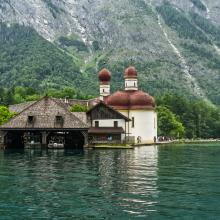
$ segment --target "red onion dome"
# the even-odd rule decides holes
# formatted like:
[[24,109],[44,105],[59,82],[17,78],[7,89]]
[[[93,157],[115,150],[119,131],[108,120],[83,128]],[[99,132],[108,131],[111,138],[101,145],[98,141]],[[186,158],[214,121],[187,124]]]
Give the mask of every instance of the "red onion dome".
[[105,68],[103,69],[99,72],[98,78],[99,76],[99,81],[102,82],[109,82],[111,79],[111,75],[110,71],[109,71]]
[[108,97],[105,101],[106,104],[111,106],[115,108],[116,109],[125,109],[123,110],[130,109],[154,109],[155,107],[155,102],[154,98],[147,93],[146,93],[142,91],[118,91]]
[[124,73],[124,78],[137,78],[137,71],[135,67],[133,66],[131,66],[127,68]]
[[129,106],[129,93],[128,93],[124,91],[118,91],[116,92],[111,95],[105,100],[106,104],[114,107],[124,107],[122,106],[127,107]]
[[146,93],[142,91],[136,91],[130,94],[130,105],[132,106],[136,106],[134,107],[138,108],[138,106],[143,107],[148,107],[146,106],[155,107],[155,102],[154,98],[147,93]]

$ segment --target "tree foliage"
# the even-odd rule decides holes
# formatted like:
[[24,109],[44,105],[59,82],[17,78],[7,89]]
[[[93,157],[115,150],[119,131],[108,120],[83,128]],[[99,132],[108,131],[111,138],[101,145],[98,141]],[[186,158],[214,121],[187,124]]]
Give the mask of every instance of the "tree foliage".
[[12,104],[16,104],[28,101],[33,101],[37,100],[46,95],[51,97],[58,98],[78,99],[88,99],[93,97],[89,96],[82,93],[70,87],[65,87],[62,89],[49,89],[42,92],[38,90],[28,87],[16,86],[18,87],[14,87],[11,89],[6,89],[0,88],[0,103],[1,105],[5,105],[7,106]]
[[11,118],[16,114],[11,112],[10,112],[8,108],[4,106],[0,106],[0,125],[1,125],[5,123]]
[[183,124],[179,121],[175,114],[171,112],[168,108],[163,106],[159,106],[157,109],[158,117],[158,135],[161,136],[167,136],[172,137],[179,138],[183,137],[185,132]]
[[197,8],[203,11],[206,11],[206,7],[202,2],[201,0],[190,0]]
[[77,51],[81,51],[88,52],[88,49],[84,42],[80,40],[76,39],[69,38],[67,37],[61,36],[58,40],[60,44],[60,46],[65,47],[63,48],[68,47],[74,47]]
[[72,106],[70,110],[72,112],[86,112],[88,110],[87,106],[82,105],[78,104],[76,104]]
[[216,26],[207,19],[203,17],[198,14],[194,13],[191,12],[190,14],[192,21],[193,22],[200,28],[208,34],[210,34],[210,37],[214,38],[213,39],[213,40],[218,41],[219,45],[220,43],[220,28]]
[[31,87],[42,91],[51,88],[59,89],[65,87],[73,87],[77,89],[80,84],[83,84],[83,77],[80,73],[80,69],[78,63],[73,59],[74,57],[67,54],[58,48],[53,44],[44,39],[36,33],[36,31],[28,27],[20,26],[16,24],[9,27],[6,24],[0,23],[0,73],[1,75],[0,86],[7,88],[11,88],[15,86]]
[[[160,110],[166,112],[161,115],[165,114],[168,119],[172,124],[173,119],[168,111],[168,110],[172,112],[175,116],[177,120],[182,124],[185,130],[185,134],[184,137],[189,138],[220,138],[220,110],[217,108],[208,104],[204,101],[192,99],[187,99],[186,97],[182,96],[169,94],[165,94],[164,96],[157,98],[157,102]],[[168,135],[170,134],[165,128],[163,124],[162,126],[159,120],[159,130]],[[159,113],[159,117],[160,115],[162,113]]]
[[187,39],[195,40],[198,43],[210,43],[210,41],[207,37],[200,29],[193,25],[186,15],[185,15],[172,6],[171,4],[166,2],[161,6],[157,7],[157,11],[160,13],[164,20],[167,25],[176,31],[179,35],[179,37]]

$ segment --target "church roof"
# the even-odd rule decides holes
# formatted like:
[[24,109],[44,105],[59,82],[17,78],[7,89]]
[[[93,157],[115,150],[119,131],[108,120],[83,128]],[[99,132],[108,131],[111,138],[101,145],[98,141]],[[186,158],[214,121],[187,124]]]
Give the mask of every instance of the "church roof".
[[99,76],[99,81],[103,84],[108,84],[111,79],[111,75],[110,71],[105,68],[103,69],[99,72],[98,78]]
[[133,110],[138,109],[154,109],[155,107],[155,102],[154,98],[147,93],[144,92],[139,90],[135,91],[131,91],[129,90],[127,91],[118,91],[109,96],[104,100],[106,104],[118,110],[125,110],[129,109]]
[[[0,129],[4,130],[11,129],[48,129],[88,129],[88,125],[74,114],[69,111],[68,108],[63,105],[55,99],[47,97],[44,97],[38,101],[34,102],[14,117],[8,122],[0,127]],[[56,121],[58,117],[60,121]]]

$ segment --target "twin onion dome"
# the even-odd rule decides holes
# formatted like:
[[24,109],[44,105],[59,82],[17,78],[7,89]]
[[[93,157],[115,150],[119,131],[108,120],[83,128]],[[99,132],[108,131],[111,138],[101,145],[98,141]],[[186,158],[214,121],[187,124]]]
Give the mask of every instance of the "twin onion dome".
[[[107,105],[111,106],[116,109],[124,110],[129,109],[154,109],[155,107],[155,102],[154,98],[147,93],[144,92],[140,90],[126,90],[122,91],[118,91],[106,97],[104,101]],[[99,79],[101,83],[102,84],[109,83],[111,79],[111,72],[104,68],[99,73]],[[125,70],[124,74],[124,78],[127,79],[136,79],[137,77],[137,71],[135,67],[134,66],[130,66]]]

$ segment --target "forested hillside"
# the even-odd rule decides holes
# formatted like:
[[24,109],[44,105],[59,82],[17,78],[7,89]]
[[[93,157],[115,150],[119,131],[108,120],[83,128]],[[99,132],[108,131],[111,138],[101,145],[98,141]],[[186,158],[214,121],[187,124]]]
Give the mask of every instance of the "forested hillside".
[[0,21],[2,21],[0,32],[0,85],[5,87],[26,86],[38,89],[41,93],[51,88],[72,87],[79,92],[91,95],[98,95],[97,72],[103,67],[109,68],[112,73],[112,91],[123,87],[123,71],[130,64],[135,65],[139,73],[139,82],[140,88],[155,96],[159,96],[167,92],[202,99],[220,106],[220,12],[218,0],[186,0],[182,1],[174,0],[123,0],[119,1],[113,0],[99,0],[95,1],[79,0],[58,1],[54,0],[11,0],[9,1],[0,1]]
[[30,87],[43,93],[51,88],[58,89],[66,87],[71,87],[77,90],[84,81],[85,78],[80,71],[80,66],[78,57],[71,54],[71,56],[37,34],[37,32],[31,28],[17,25],[7,26],[4,24],[0,24],[0,74],[1,72],[0,81],[0,87],[11,89],[16,86]]

